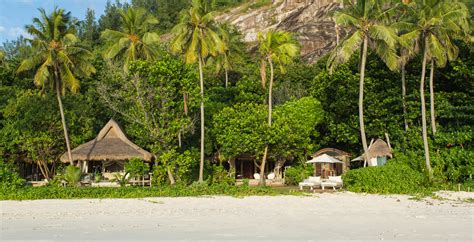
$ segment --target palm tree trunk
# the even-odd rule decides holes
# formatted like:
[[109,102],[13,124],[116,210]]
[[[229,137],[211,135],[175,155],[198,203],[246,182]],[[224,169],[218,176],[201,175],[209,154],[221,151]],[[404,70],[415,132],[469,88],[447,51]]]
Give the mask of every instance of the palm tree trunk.
[[367,152],[368,149],[365,131],[364,118],[363,106],[364,94],[364,88],[365,70],[367,55],[367,50],[368,40],[366,35],[364,38],[361,62],[360,73],[359,94],[359,118],[360,130],[363,148],[364,150],[364,168],[367,164],[367,160],[366,156],[368,155]]
[[63,106],[62,104],[60,88],[59,83],[59,77],[57,73],[57,71],[55,71],[56,80],[55,85],[56,83],[56,90],[57,98],[59,106],[62,124],[64,133],[67,150],[69,161],[72,166],[73,164],[73,162],[71,150],[69,140],[68,132],[67,128],[66,123]]
[[200,107],[201,134],[200,155],[200,161],[199,178],[198,182],[203,182],[204,159],[204,143],[205,139],[204,124],[205,120],[204,113],[204,86],[203,71],[203,67],[202,58],[200,54],[198,55],[199,63],[200,84],[200,94],[201,98]]
[[428,173],[428,177],[430,182],[432,179],[432,171],[430,161],[429,147],[427,135],[426,109],[425,102],[425,96],[424,92],[425,78],[426,69],[427,55],[427,47],[425,47],[422,65],[422,71],[420,85],[420,96],[421,102],[422,124],[422,135],[424,147],[426,166]]
[[175,180],[170,168],[167,168],[167,174],[170,181],[170,185],[175,185]]
[[[268,124],[270,128],[272,125],[272,91],[274,75],[273,64],[271,59],[269,60],[270,72],[269,95],[268,100]],[[260,178],[259,185],[264,186],[266,185],[265,174],[265,169],[266,161],[268,153],[268,144],[266,144],[260,170]]]
[[401,75],[402,87],[402,100],[403,114],[405,131],[408,131],[407,111],[406,104],[406,72],[405,65],[402,65]]
[[229,70],[225,69],[225,86],[227,89],[228,85],[228,71]]
[[269,60],[270,72],[270,76],[269,91],[268,108],[269,108],[268,119],[268,124],[270,128],[272,125],[272,91],[274,76],[274,72],[273,67],[272,60]]
[[434,60],[431,60],[430,80],[429,79],[430,98],[430,106],[431,126],[433,135],[435,135],[437,131],[436,126],[435,112],[434,87],[434,70],[435,66],[434,65]]

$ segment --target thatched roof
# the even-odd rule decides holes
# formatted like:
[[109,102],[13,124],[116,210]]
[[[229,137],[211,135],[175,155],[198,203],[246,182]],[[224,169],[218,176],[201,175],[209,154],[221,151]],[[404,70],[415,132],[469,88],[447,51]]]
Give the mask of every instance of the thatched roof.
[[[81,161],[86,160],[90,161],[95,160],[128,160],[132,158],[137,157],[146,161],[152,161],[153,155],[139,147],[128,139],[118,124],[118,123],[111,119],[101,130],[96,138],[79,146],[72,150],[72,157],[74,161],[79,160]],[[63,162],[69,162],[67,151],[59,158]]]
[[392,151],[391,149],[385,141],[381,139],[378,139],[368,147],[368,151],[367,151],[369,159],[375,157],[380,157],[387,156],[391,158],[392,158]]
[[350,157],[351,155],[351,154],[341,150],[333,148],[324,148],[320,150],[319,150],[312,155],[312,157],[316,157],[322,155],[322,154],[326,154],[335,157],[341,157],[345,156]]

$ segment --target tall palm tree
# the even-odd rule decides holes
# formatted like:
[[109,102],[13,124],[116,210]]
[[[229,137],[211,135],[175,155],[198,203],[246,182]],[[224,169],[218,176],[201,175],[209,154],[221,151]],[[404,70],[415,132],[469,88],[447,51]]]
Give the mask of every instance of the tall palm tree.
[[34,81],[35,84],[44,88],[49,87],[56,91],[68,154],[69,162],[73,164],[68,134],[61,97],[68,89],[75,93],[79,88],[79,81],[75,76],[87,76],[95,72],[95,68],[90,64],[91,53],[85,47],[80,45],[78,39],[75,34],[77,32],[71,22],[71,17],[70,12],[66,13],[64,9],[55,8],[51,14],[47,15],[44,9],[39,9],[42,18],[33,18],[33,25],[26,25],[26,31],[34,38],[27,40],[30,42],[34,52],[31,57],[23,60],[17,70],[18,73],[29,70],[35,70]]
[[210,56],[216,56],[224,52],[225,47],[217,32],[216,24],[214,20],[215,12],[209,11],[205,4],[200,0],[193,0],[190,8],[182,14],[180,21],[172,30],[174,37],[171,43],[171,50],[175,53],[179,53],[184,55],[185,61],[189,64],[198,62],[198,65],[200,77],[200,90],[201,100],[200,104],[201,138],[200,150],[201,154],[200,159],[199,182],[203,182],[204,156],[204,143],[205,139],[204,134],[204,124],[205,120],[204,115],[204,81],[203,70],[206,58]]
[[129,63],[138,59],[151,60],[155,60],[157,57],[157,49],[159,42],[159,35],[153,31],[153,27],[158,24],[158,20],[152,16],[147,14],[145,10],[140,8],[130,8],[120,11],[121,22],[119,30],[115,30],[107,29],[102,32],[101,36],[109,45],[109,47],[105,53],[105,57],[109,59],[115,59],[123,60],[124,70],[128,71]]
[[359,102],[359,120],[360,130],[364,153],[367,154],[367,142],[365,132],[363,104],[364,96],[364,84],[366,63],[368,48],[372,48],[385,63],[389,69],[394,70],[398,68],[397,61],[396,46],[398,37],[394,28],[385,24],[386,15],[392,9],[390,5],[382,4],[376,0],[363,0],[355,1],[345,0],[344,3],[345,8],[336,12],[334,16],[336,23],[341,26],[346,26],[349,30],[348,37],[343,40],[331,53],[328,60],[328,68],[331,70],[341,63],[347,62],[357,49],[361,51],[360,62]]
[[[273,64],[276,63],[280,68],[281,73],[285,73],[285,65],[290,64],[299,53],[299,47],[298,43],[292,34],[284,31],[273,31],[271,30],[265,34],[259,33],[258,38],[259,45],[258,52],[260,56],[261,64],[260,70],[261,74],[262,84],[265,89],[266,85],[266,65],[268,64],[270,68],[270,78],[268,92],[268,124],[270,128],[272,125],[272,93],[274,77],[274,68]],[[260,178],[259,185],[265,185],[264,173],[268,151],[268,144],[266,144],[260,169]]]
[[228,73],[230,69],[231,71],[236,60],[241,59],[243,51],[244,45],[241,39],[241,36],[236,28],[226,23],[222,24],[219,24],[218,33],[224,45],[224,52],[212,59],[215,61],[216,68],[216,72],[219,73],[223,68],[225,73],[225,86],[227,89],[229,80]]
[[426,165],[429,179],[433,177],[430,159],[427,129],[425,99],[424,90],[425,86],[426,66],[429,61],[431,65],[430,80],[431,120],[433,135],[436,131],[434,112],[434,104],[433,79],[435,63],[439,66],[444,66],[448,60],[452,60],[456,58],[458,53],[458,49],[451,39],[466,35],[469,30],[468,17],[469,19],[469,13],[466,7],[463,3],[456,1],[428,0],[418,0],[409,4],[412,9],[413,23],[411,31],[401,36],[402,42],[409,42],[413,49],[422,51],[422,68],[420,86],[421,112],[422,114],[422,135],[423,139]]

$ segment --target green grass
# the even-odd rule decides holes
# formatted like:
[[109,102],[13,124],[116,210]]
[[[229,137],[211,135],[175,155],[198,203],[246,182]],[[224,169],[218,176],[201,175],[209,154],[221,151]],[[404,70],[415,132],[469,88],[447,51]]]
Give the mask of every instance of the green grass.
[[222,195],[239,197],[250,196],[297,195],[301,194],[284,189],[276,189],[268,187],[254,187],[242,186],[216,185],[206,186],[181,186],[145,187],[123,187],[119,188],[101,187],[56,187],[52,186],[34,187],[25,187],[12,192],[0,194],[0,200],[27,200],[50,199],[78,199],[95,198],[99,199],[110,198],[135,198],[158,197],[190,197],[212,195]]

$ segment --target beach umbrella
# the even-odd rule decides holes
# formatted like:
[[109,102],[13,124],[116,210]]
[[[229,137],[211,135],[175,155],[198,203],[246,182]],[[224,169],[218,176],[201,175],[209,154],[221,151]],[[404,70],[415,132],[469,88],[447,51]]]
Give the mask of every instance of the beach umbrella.
[[338,163],[343,164],[344,162],[337,159],[333,157],[326,154],[322,154],[322,155],[315,157],[312,159],[306,162],[307,163]]

